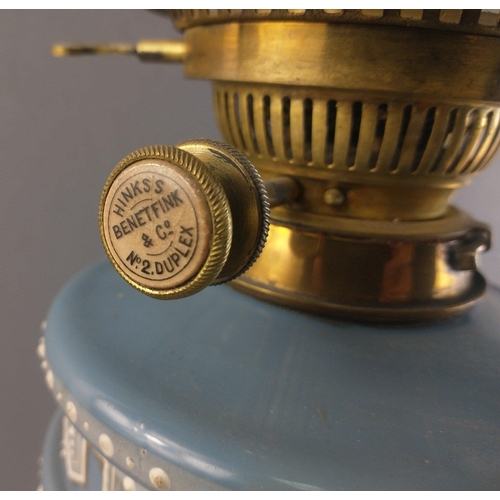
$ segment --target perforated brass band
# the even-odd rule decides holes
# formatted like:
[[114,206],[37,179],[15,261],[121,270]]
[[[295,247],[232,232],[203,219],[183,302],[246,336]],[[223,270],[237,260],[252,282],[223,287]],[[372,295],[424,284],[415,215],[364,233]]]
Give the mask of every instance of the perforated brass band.
[[[304,194],[300,202],[301,212],[381,219],[425,220],[444,216],[452,192],[468,183],[472,177],[484,169],[500,144],[500,107],[479,102],[466,104],[446,101],[423,101],[394,97],[376,98],[360,93],[323,89],[222,82],[214,82],[215,109],[220,128],[225,139],[247,155],[266,178],[282,175],[293,175],[299,178],[304,188]],[[325,191],[332,187],[343,189],[346,201],[338,206],[327,206],[323,200]]]

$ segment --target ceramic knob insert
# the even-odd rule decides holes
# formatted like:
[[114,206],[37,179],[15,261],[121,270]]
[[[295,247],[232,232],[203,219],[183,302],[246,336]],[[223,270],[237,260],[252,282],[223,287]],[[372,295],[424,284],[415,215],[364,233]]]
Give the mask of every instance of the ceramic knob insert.
[[152,146],[134,151],[119,163],[108,178],[102,193],[99,212],[99,223],[102,241],[108,257],[121,276],[131,285],[150,296],[162,299],[182,298],[193,294],[209,285],[223,283],[235,278],[247,270],[259,255],[265,242],[269,226],[269,202],[263,182],[253,165],[240,153],[226,144],[205,140],[195,140],[173,146]]

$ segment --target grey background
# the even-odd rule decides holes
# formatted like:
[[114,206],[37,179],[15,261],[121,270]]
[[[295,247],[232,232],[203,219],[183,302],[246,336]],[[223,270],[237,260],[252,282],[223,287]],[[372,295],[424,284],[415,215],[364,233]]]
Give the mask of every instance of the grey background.
[[[172,144],[187,139],[205,137],[220,139],[212,112],[210,86],[207,82],[183,80],[181,65],[143,64],[131,57],[88,57],[57,59],[50,57],[50,45],[58,41],[136,41],[142,38],[181,37],[166,19],[145,11],[0,11],[0,18],[0,270],[0,317],[2,322],[0,343],[0,490],[35,489],[38,484],[37,463],[45,430],[55,405],[45,385],[35,352],[39,336],[39,327],[55,295],[68,279],[83,267],[104,257],[97,228],[97,210],[101,189],[109,173],[119,160],[134,149],[155,143]],[[499,158],[485,172],[456,196],[455,203],[493,226],[495,236],[500,233],[500,218],[497,192],[500,186]],[[482,267],[490,280],[500,283],[500,254],[496,246],[482,258]]]

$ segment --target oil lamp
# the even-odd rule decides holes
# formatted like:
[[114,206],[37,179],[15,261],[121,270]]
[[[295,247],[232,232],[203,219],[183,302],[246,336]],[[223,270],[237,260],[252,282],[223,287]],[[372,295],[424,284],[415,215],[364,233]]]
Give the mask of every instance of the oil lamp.
[[490,247],[490,228],[449,204],[450,197],[488,164],[500,142],[500,36],[497,13],[478,10],[288,10],[162,10],[183,33],[183,39],[96,46],[56,46],[54,54],[123,53],[161,62],[183,62],[186,76],[212,80],[216,116],[225,141],[189,140],[175,146],[157,145],[134,151],[117,164],[104,188],[99,209],[100,232],[109,260],[80,273],[59,295],[48,315],[46,332],[39,346],[47,381],[61,407],[47,434],[42,472],[43,489],[498,489],[500,460],[498,292],[477,270],[476,253]]

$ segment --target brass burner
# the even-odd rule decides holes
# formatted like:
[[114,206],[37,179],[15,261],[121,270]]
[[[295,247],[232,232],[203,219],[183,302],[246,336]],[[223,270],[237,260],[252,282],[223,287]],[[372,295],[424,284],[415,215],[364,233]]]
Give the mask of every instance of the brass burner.
[[[416,321],[443,318],[469,308],[483,293],[486,283],[476,269],[475,254],[489,247],[489,229],[448,204],[452,194],[485,168],[500,144],[500,31],[497,12],[478,10],[303,10],[163,10],[184,33],[184,43],[168,41],[144,42],[115,51],[136,54],[145,59],[183,61],[187,77],[212,80],[216,115],[224,139],[250,159],[266,182],[276,178],[292,177],[300,184],[302,196],[272,210],[268,241],[256,263],[233,283],[235,287],[267,300],[326,314],[378,322]],[[105,48],[95,46],[60,50],[105,52]]]
[[[246,154],[266,180],[277,175],[293,175],[303,186],[303,198],[291,205],[274,209],[268,242],[258,262],[233,285],[259,297],[313,311],[369,321],[398,322],[443,318],[466,309],[482,295],[486,284],[475,268],[475,252],[489,247],[489,229],[449,206],[450,195],[485,167],[499,146],[500,96],[495,70],[500,64],[500,42],[496,15],[479,11],[429,12],[384,11],[377,17],[374,12],[344,11],[335,13],[323,11],[217,12],[188,12],[172,14],[178,27],[184,28],[189,54],[185,64],[187,76],[213,80],[216,115],[225,140]],[[467,265],[456,255],[468,251]]]

